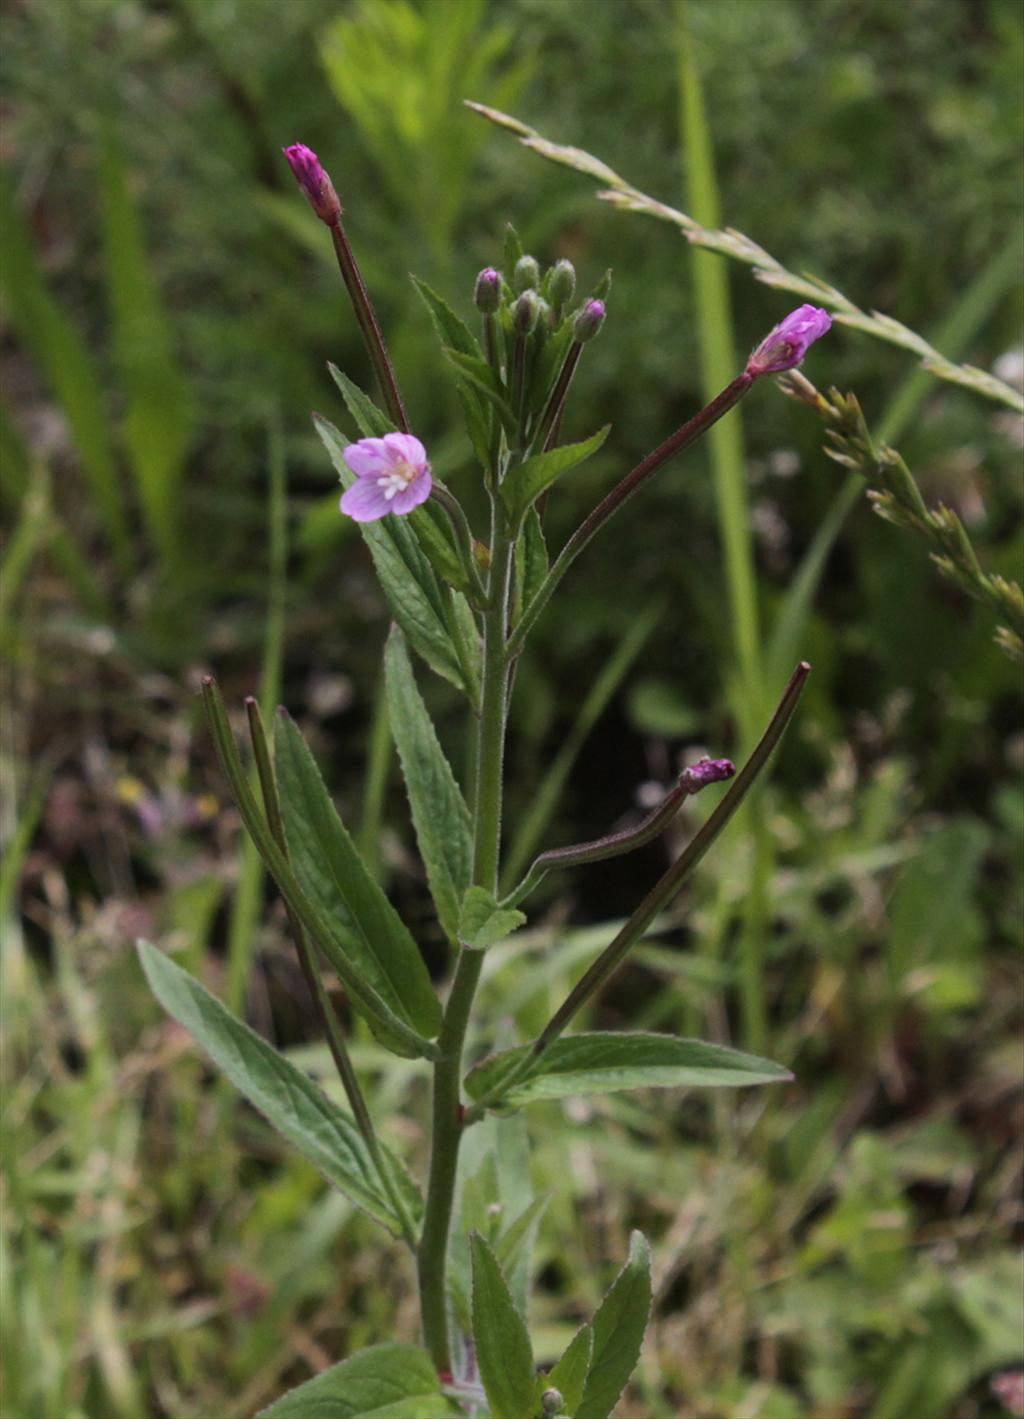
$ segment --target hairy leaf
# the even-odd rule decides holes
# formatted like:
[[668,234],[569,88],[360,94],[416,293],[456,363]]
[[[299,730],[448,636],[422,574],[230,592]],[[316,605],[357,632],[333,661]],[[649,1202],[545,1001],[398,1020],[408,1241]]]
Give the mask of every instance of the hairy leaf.
[[258,1414],[257,1419],[435,1419],[452,1413],[451,1407],[441,1392],[437,1375],[429,1355],[421,1348],[402,1344],[381,1344],[359,1352],[287,1393]]
[[581,1402],[575,1413],[575,1419],[607,1419],[638,1362],[651,1305],[650,1250],[645,1238],[637,1231],[631,1235],[629,1259],[603,1300],[593,1320],[593,1354]]
[[605,441],[610,430],[609,424],[588,439],[578,443],[560,446],[546,453],[541,453],[510,469],[501,487],[501,495],[511,519],[515,525],[522,519],[535,500],[565,472],[576,466],[597,451]]
[[564,1412],[574,1416],[582,1400],[586,1381],[590,1369],[594,1346],[594,1334],[592,1325],[586,1324],[578,1331],[553,1369],[542,1381],[543,1389],[556,1388],[562,1395]]
[[416,834],[439,919],[451,939],[457,938],[460,900],[469,883],[472,867],[472,835],[469,811],[443,752],[417,686],[401,632],[396,627],[389,636],[385,654],[385,674],[389,719],[402,766]]
[[[528,1076],[515,1082],[502,1102],[517,1105],[545,1099],[650,1087],[737,1087],[784,1081],[792,1077],[788,1070],[770,1061],[715,1044],[658,1034],[625,1033],[588,1033],[557,1039],[540,1055]],[[494,1055],[478,1063],[464,1081],[471,1097],[479,1099],[499,1088],[501,1083],[529,1053],[532,1046],[526,1045]]]
[[515,1306],[499,1265],[489,1245],[477,1232],[471,1236],[472,1273],[472,1322],[477,1361],[493,1419],[526,1419],[532,1412],[535,1388],[535,1367],[526,1323]]
[[458,915],[458,939],[465,947],[482,950],[499,943],[526,921],[526,915],[519,910],[499,907],[492,893],[479,886],[472,886],[465,892]]
[[[228,1078],[270,1123],[356,1205],[397,1236],[401,1234],[401,1224],[382,1186],[363,1137],[351,1116],[340,1109],[306,1076],[220,1003],[200,982],[147,942],[138,942],[140,960],[151,989],[166,1011],[186,1028]],[[397,1184],[404,1190],[414,1214],[421,1209],[419,1194],[398,1159],[384,1150]]]

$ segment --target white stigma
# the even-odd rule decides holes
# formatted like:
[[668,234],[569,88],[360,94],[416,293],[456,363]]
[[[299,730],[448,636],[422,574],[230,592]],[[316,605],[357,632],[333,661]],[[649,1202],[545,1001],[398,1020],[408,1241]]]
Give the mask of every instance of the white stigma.
[[377,479],[377,485],[382,490],[387,501],[393,500],[397,495],[405,490],[418,477],[421,470],[404,458],[399,458],[390,468],[388,472]]

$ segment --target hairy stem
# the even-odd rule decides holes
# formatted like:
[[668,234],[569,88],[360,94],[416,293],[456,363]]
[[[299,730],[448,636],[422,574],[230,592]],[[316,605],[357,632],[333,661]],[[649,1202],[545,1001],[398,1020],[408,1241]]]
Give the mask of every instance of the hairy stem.
[[409,433],[409,423],[380,325],[350,244],[339,217],[329,225],[340,270],[388,411],[400,430]]

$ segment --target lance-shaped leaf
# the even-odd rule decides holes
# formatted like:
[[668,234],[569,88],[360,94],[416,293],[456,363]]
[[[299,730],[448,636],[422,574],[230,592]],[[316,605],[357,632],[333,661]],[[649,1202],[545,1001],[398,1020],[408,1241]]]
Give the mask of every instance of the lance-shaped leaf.
[[501,1094],[501,1081],[518,1073],[533,1047],[527,1044],[492,1056],[475,1065],[465,1080],[467,1091],[475,1100],[496,1093],[503,1103],[515,1106],[546,1099],[651,1087],[739,1087],[791,1080],[790,1071],[770,1061],[715,1044],[651,1033],[618,1033],[586,1033],[554,1040],[539,1056],[527,1076],[516,1079],[506,1096]]
[[329,797],[314,760],[292,719],[282,712],[275,727],[275,758],[284,827],[295,873],[303,889],[323,917],[336,922],[345,937],[346,955],[390,1007],[414,1028],[431,1039],[440,1031],[441,1011],[423,959],[409,931],[377,883],[371,877]]
[[443,345],[455,351],[473,357],[479,357],[481,352],[477,341],[467,326],[445,301],[422,280],[414,275],[411,278],[416,289],[430,313],[434,325]]
[[593,1325],[587,1324],[578,1331],[551,1372],[537,1384],[541,1395],[547,1388],[554,1388],[562,1395],[564,1413],[574,1415],[582,1400],[587,1376],[591,1366],[594,1344]]
[[589,439],[578,443],[560,446],[545,453],[540,453],[518,466],[510,469],[501,487],[501,495],[513,525],[517,525],[537,498],[565,472],[587,459],[604,444],[611,426],[607,425]]
[[257,1419],[437,1419],[452,1413],[452,1408],[441,1392],[437,1374],[429,1355],[422,1349],[409,1345],[392,1343],[378,1345],[359,1352],[290,1391],[258,1414]]
[[497,413],[507,432],[514,435],[516,428],[516,417],[509,403],[507,394],[498,376],[489,364],[482,359],[446,347],[444,353],[456,370],[462,386],[483,396]]
[[471,1236],[472,1273],[472,1320],[477,1362],[493,1419],[526,1419],[532,1412],[535,1389],[535,1369],[531,1345],[525,1321],[515,1306],[499,1265],[489,1245],[477,1232]]
[[492,893],[479,886],[470,886],[462,900],[458,916],[458,940],[469,949],[483,950],[502,941],[527,920],[525,914],[517,909],[499,907]]
[[[402,1226],[384,1190],[367,1146],[352,1116],[340,1109],[306,1076],[220,1003],[200,982],[147,942],[138,942],[140,960],[151,989],[165,1010],[184,1026],[241,1093],[266,1117],[273,1127],[359,1208],[399,1237]],[[417,1215],[422,1205],[418,1192],[399,1160],[384,1148],[395,1182],[405,1195],[411,1213]]]
[[634,1232],[631,1237],[629,1259],[603,1300],[593,1320],[593,1353],[581,1403],[575,1411],[575,1419],[607,1419],[638,1362],[651,1305],[650,1250],[642,1233]]
[[431,1057],[435,1048],[396,1011],[355,966],[347,953],[349,940],[343,936],[336,921],[320,912],[304,891],[286,855],[277,842],[257,804],[240,759],[222,699],[214,681],[208,676],[203,683],[204,704],[218,755],[244,823],[266,865],[295,916],[337,972],[355,1008],[366,1017],[382,1045],[405,1058]]
[[469,883],[472,869],[472,836],[470,816],[417,687],[402,635],[396,627],[390,634],[385,651],[385,676],[389,721],[398,751],[406,784],[415,831],[439,918],[450,939],[456,940],[461,898]]
[[[358,525],[370,551],[378,577],[392,613],[412,646],[435,671],[464,691],[474,705],[479,698],[480,649],[472,613],[461,594],[441,585],[406,518],[390,515],[373,522]],[[332,423],[316,414],[313,422],[345,489],[351,486],[355,477],[342,456],[348,441]]]
[[346,375],[330,361],[328,368],[360,433],[365,437],[380,437],[397,429],[394,421],[385,413]]

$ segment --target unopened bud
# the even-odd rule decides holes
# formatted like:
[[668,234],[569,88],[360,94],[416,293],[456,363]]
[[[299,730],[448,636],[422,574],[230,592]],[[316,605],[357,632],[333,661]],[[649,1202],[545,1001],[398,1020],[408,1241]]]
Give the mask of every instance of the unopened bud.
[[606,311],[604,303],[599,300],[589,300],[576,317],[573,326],[573,337],[579,343],[587,343],[596,336],[604,322]]
[[557,311],[569,303],[572,299],[575,291],[576,277],[574,268],[571,262],[563,258],[558,261],[552,269],[549,281],[548,292],[552,304]]
[[545,1416],[556,1416],[562,1412],[564,1405],[564,1399],[562,1394],[558,1389],[551,1387],[544,1391],[541,1397],[541,1403],[542,1411]]
[[792,312],[772,330],[751,355],[746,368],[749,375],[757,376],[789,370],[801,363],[809,347],[831,329],[832,319],[825,310],[806,303]]
[[711,784],[729,779],[737,772],[733,763],[727,759],[716,760],[705,757],[696,764],[684,769],[680,777],[680,783],[692,794]]
[[501,297],[501,275],[496,269],[489,267],[481,271],[477,277],[474,295],[475,304],[478,310],[486,314],[494,314],[498,309]]
[[337,221],[341,213],[340,203],[330,178],[322,166],[315,152],[302,144],[294,144],[282,150],[299,185],[305,194],[318,218],[329,226]]
[[513,288],[518,293],[537,289],[540,282],[540,271],[538,263],[534,257],[525,254],[517,260],[513,275]]
[[540,313],[539,299],[533,290],[525,290],[517,299],[513,308],[513,322],[516,333],[522,335],[529,334],[535,326]]

